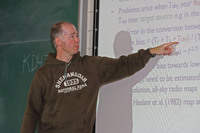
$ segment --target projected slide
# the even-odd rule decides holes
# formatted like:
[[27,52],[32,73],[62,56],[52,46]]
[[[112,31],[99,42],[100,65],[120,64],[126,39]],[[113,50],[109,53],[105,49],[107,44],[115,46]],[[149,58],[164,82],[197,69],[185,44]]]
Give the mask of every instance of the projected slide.
[[[145,68],[130,77],[117,82],[102,87],[100,94],[99,101],[100,101],[97,116],[97,130],[108,131],[136,133],[199,133],[200,131],[200,73],[200,0],[100,0],[99,37],[98,50],[99,56],[119,57],[119,55],[126,55],[137,52],[140,49],[145,49],[157,46],[164,43],[178,41],[179,45],[174,45],[174,50],[172,55],[168,56],[157,56],[149,61]],[[104,127],[104,123],[100,121],[113,123],[109,125],[118,129],[108,129],[109,127]],[[98,128],[98,123],[102,129]],[[114,104],[109,106],[108,104]]]

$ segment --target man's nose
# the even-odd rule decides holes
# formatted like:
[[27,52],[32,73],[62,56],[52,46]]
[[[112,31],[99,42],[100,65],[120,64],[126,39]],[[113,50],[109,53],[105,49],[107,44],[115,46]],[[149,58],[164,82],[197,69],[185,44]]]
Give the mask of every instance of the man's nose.
[[79,37],[75,37],[75,42],[79,42],[80,41]]

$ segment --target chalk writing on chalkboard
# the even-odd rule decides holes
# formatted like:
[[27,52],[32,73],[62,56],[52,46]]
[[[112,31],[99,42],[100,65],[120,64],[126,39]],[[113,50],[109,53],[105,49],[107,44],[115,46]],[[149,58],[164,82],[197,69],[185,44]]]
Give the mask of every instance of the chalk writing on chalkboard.
[[22,69],[23,73],[29,72],[27,73],[32,73],[37,69],[43,65],[45,60],[46,60],[47,56],[47,55],[31,54],[25,55],[24,53],[24,57],[22,61],[23,66],[22,64]]

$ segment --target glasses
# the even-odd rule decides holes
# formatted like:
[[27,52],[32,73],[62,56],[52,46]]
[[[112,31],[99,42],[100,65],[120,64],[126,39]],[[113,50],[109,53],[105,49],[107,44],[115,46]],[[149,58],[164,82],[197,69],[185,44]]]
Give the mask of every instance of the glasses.
[[76,40],[74,39],[79,38],[79,35],[76,31],[76,33],[74,33],[67,35],[67,37],[73,40]]

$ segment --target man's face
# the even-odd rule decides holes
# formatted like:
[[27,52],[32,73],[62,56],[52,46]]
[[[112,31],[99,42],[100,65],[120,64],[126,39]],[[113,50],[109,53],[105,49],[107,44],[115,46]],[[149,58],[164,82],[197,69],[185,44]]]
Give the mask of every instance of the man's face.
[[75,26],[71,25],[67,24],[69,25],[62,25],[63,32],[62,35],[62,40],[61,38],[62,43],[61,48],[62,46],[63,51],[70,55],[72,55],[76,54],[79,50],[79,41],[80,41],[78,37],[78,32],[76,30]]

